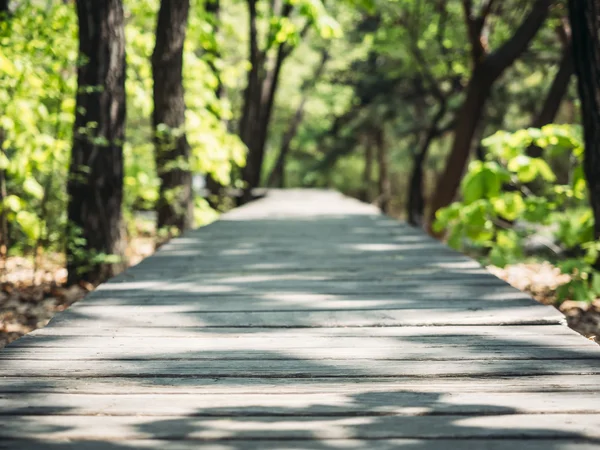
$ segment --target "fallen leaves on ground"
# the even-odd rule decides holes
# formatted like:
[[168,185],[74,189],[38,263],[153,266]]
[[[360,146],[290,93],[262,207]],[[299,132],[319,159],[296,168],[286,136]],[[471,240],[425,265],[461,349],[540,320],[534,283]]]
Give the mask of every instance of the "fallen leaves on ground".
[[[518,289],[528,293],[540,303],[551,305],[557,305],[557,299],[555,293],[558,286],[569,281],[569,276],[561,273],[559,269],[549,263],[514,264],[503,268],[492,266],[486,267],[489,271]],[[600,299],[590,302],[564,301],[557,307],[565,316],[570,327],[590,339],[600,343]]]
[[[31,258],[15,257],[8,258],[4,282],[0,284],[0,349],[25,334],[37,328],[45,326],[56,313],[63,311],[74,303],[80,300],[94,288],[90,283],[66,287],[67,272],[64,268],[64,259],[56,255],[47,255],[41,267],[35,267]],[[154,240],[152,236],[141,236],[134,239],[128,249],[126,255],[131,265],[135,265],[154,252]]]

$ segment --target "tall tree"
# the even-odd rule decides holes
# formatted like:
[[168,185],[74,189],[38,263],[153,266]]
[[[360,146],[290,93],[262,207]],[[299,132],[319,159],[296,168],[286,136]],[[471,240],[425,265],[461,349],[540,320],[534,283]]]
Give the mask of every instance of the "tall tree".
[[121,0],[78,0],[76,4],[79,26],[79,52],[82,63],[78,69],[78,88],[73,143],[67,191],[69,196],[68,210],[69,230],[67,254],[68,282],[84,280],[93,283],[98,283],[113,275],[121,269],[123,264],[110,255],[122,256],[124,240],[122,235],[123,155],[124,128],[126,115],[125,94],[125,44],[123,7]]
[[483,0],[479,15],[474,12],[473,0],[462,0],[468,35],[470,41],[472,66],[471,76],[466,89],[466,96],[457,116],[453,143],[443,172],[440,177],[432,200],[430,222],[434,220],[437,210],[450,204],[455,197],[472,148],[475,135],[483,115],[485,107],[494,83],[516,60],[527,48],[547,18],[553,0],[535,0],[530,11],[510,38],[494,51],[489,51],[487,39],[487,27],[489,17],[500,2],[496,0]]
[[[258,0],[247,0],[249,16],[249,57],[251,68],[248,74],[247,86],[244,93],[244,104],[239,126],[240,137],[248,149],[246,165],[243,170],[243,178],[247,185],[244,200],[249,200],[251,196],[251,190],[259,185],[264,157],[266,142],[270,120],[281,71],[284,61],[290,53],[291,49],[285,42],[277,42],[274,35],[276,28],[272,26],[264,48],[260,48],[257,4]],[[292,4],[281,0],[277,0],[272,3],[270,22],[274,22],[283,18],[288,18],[293,10]],[[272,49],[274,56],[270,56]]]
[[594,214],[595,225],[594,229],[595,239],[600,239],[600,44],[599,40],[600,32],[600,0],[569,0],[569,14],[572,32],[572,40],[575,71],[578,81],[578,88],[581,104],[585,146],[584,169],[588,183],[591,204]]
[[157,229],[172,228],[182,231],[191,227],[193,219],[193,201],[192,178],[189,166],[190,149],[185,132],[185,109],[183,79],[183,49],[186,33],[189,9],[189,0],[162,0],[159,11],[156,32],[156,43],[152,57],[152,66],[154,82],[153,94],[154,98],[153,124],[157,172],[161,181],[157,206]]
[[293,140],[297,134],[304,117],[306,104],[308,101],[310,92],[314,87],[323,74],[326,64],[329,58],[329,53],[326,49],[321,52],[321,57],[320,61],[311,77],[303,82],[300,90],[301,94],[301,100],[292,118],[286,131],[283,135],[279,154],[268,180],[268,185],[283,188],[285,184],[285,165],[287,156],[291,149],[291,145]]

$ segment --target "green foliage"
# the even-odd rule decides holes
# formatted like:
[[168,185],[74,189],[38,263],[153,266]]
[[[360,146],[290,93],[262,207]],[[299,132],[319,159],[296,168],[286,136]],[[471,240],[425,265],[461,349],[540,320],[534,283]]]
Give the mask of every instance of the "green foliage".
[[[538,129],[525,129],[513,133],[499,132],[484,140],[488,150],[487,161],[472,161],[461,186],[462,201],[439,211],[434,227],[439,232],[447,228],[449,245],[459,249],[474,248],[486,255],[486,259],[493,264],[501,266],[524,259],[525,242],[529,235],[545,231],[551,241],[557,242],[563,253],[581,256],[574,258],[560,259],[558,266],[562,272],[571,275],[571,281],[560,288],[558,294],[560,299],[592,300],[600,294],[600,273],[593,269],[598,259],[600,247],[593,237],[593,216],[587,202],[587,190],[581,168],[583,154],[581,132],[577,126],[551,125]],[[574,162],[573,175],[569,184],[558,184],[556,175],[545,159],[530,156],[528,150],[534,145],[543,150],[545,156],[569,154]]]
[[71,140],[75,89],[75,72],[77,57],[77,30],[75,13],[72,7],[59,3],[53,3],[49,6],[42,6],[35,2],[20,3],[10,19],[0,23],[0,65],[3,75],[0,79],[0,125],[3,137],[0,165],[5,171],[8,195],[4,200],[2,207],[10,223],[16,225],[11,229],[12,251],[24,251],[42,243],[48,248],[58,249],[65,243],[62,229],[64,225],[66,199],[65,184]]
[[[86,61],[78,61],[78,27],[74,6],[69,2],[15,2],[17,8],[7,20],[0,22],[0,123],[0,170],[4,171],[7,182],[7,195],[0,206],[10,225],[10,243],[12,253],[26,253],[38,246],[50,251],[63,251],[66,244],[66,186],[74,119],[77,65]],[[125,161],[125,194],[123,212],[131,225],[135,209],[151,209],[157,200],[159,184],[155,168],[153,139],[150,120],[153,108],[150,57],[153,50],[158,0],[125,1],[127,58],[127,140],[124,145]],[[188,165],[194,172],[209,173],[224,185],[229,184],[232,166],[244,164],[245,151],[238,139],[227,130],[224,120],[232,118],[230,104],[216,98],[215,91],[219,82],[205,58],[205,47],[217,45],[201,1],[194,1],[186,44],[184,73],[188,111],[186,129],[193,156]],[[202,206],[198,215],[199,224],[213,219],[213,214]],[[105,261],[110,255],[81,255],[82,260]]]

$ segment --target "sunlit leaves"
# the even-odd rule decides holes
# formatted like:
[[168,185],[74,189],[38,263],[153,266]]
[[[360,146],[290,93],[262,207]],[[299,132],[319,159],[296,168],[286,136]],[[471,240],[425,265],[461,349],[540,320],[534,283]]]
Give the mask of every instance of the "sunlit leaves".
[[64,190],[72,128],[77,52],[77,29],[74,7],[59,2],[43,5],[36,2],[20,2],[11,17],[0,26],[0,66],[4,76],[0,78],[0,126],[4,133],[3,151],[0,155],[0,168],[6,171],[8,196],[3,205],[9,214],[9,219],[16,225],[12,230],[14,240],[24,248],[33,246],[39,238],[45,237],[49,246],[60,246],[61,233],[49,232],[50,227],[59,228],[65,217],[66,194]]
[[[593,215],[586,202],[587,191],[585,179],[581,165],[582,147],[579,127],[559,125],[552,125],[539,129],[526,129],[511,133],[501,131],[483,141],[488,148],[488,161],[472,161],[461,185],[462,200],[438,212],[435,227],[437,231],[448,229],[448,242],[455,247],[475,246],[486,251],[488,261],[500,266],[523,257],[524,238],[544,226],[554,239],[564,249],[575,251],[587,248],[589,265],[585,266],[566,264],[562,269],[573,277],[573,282],[561,292],[581,299],[593,291],[589,266],[597,255],[598,247],[593,244]],[[546,156],[552,152],[570,154],[576,162],[569,185],[556,184],[557,176],[545,159],[531,156],[529,151],[532,146],[538,146]],[[538,184],[530,188],[532,181]]]

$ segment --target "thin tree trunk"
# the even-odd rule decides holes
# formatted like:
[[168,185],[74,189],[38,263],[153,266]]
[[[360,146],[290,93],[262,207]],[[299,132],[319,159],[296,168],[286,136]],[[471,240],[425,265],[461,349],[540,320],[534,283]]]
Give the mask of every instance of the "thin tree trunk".
[[485,21],[480,25],[469,16],[468,21],[473,57],[474,68],[467,89],[467,94],[463,107],[459,110],[453,143],[443,172],[437,184],[432,203],[429,220],[429,227],[433,223],[437,210],[449,205],[455,198],[473,146],[474,136],[478,125],[482,118],[486,103],[494,83],[516,60],[527,48],[545,21],[553,0],[536,0],[530,12],[509,40],[491,54],[486,54],[482,41],[482,27]]
[[305,106],[308,100],[309,92],[316,84],[322,75],[329,57],[329,53],[325,50],[322,54],[321,60],[310,80],[306,80],[303,84],[301,90],[301,101],[292,119],[288,128],[283,136],[280,151],[276,162],[268,180],[268,185],[283,188],[285,184],[285,164],[286,158],[290,150],[292,142],[296,135],[304,117]]
[[552,83],[541,109],[532,122],[532,127],[536,128],[540,128],[548,124],[553,123],[555,119],[563,99],[568,89],[574,70],[574,66],[572,50],[572,45],[568,45],[564,52],[559,65],[559,69]]
[[[540,128],[546,125],[553,123],[559,110],[563,99],[567,92],[571,78],[574,72],[574,66],[572,46],[570,41],[565,49],[559,65],[559,69],[553,81],[543,104],[542,108],[534,118],[531,125],[534,128]],[[538,146],[532,145],[527,150],[528,155],[532,157],[541,157],[543,153],[542,149]]]
[[[212,209],[219,209],[223,200],[224,190],[224,186],[212,176],[209,172],[206,176],[206,187],[209,193],[206,199]],[[224,93],[225,89],[221,81],[221,74],[215,62],[222,56],[218,47],[207,49],[208,64],[212,72],[218,79],[218,84],[215,90],[215,97],[220,100]],[[220,0],[207,0],[205,7],[205,12],[211,16],[212,24],[212,32],[215,37],[220,33],[220,13],[221,9]],[[218,116],[218,112],[213,113]]]
[[584,169],[587,179],[591,205],[595,218],[594,235],[596,240],[600,239],[600,43],[598,39],[600,28],[600,0],[569,0],[569,15],[572,32],[572,40],[575,71],[578,79],[578,90],[581,102],[585,146]]
[[122,218],[123,176],[123,148],[126,111],[125,94],[125,44],[123,8],[121,0],[78,0],[76,4],[79,23],[79,54],[86,62],[78,68],[78,89],[72,153],[67,190],[69,198],[68,207],[68,229],[67,266],[69,283],[83,281],[99,283],[123,269],[123,261],[116,263],[107,262],[105,255],[115,255],[121,258],[124,253]]
[[409,183],[409,192],[407,206],[408,223],[417,227],[422,227],[424,222],[425,207],[424,188],[424,164],[429,150],[438,132],[438,127],[440,122],[446,113],[447,105],[445,100],[440,106],[429,127],[426,134],[413,158],[413,167]]
[[379,196],[378,205],[383,213],[388,213],[391,199],[391,185],[389,175],[388,158],[387,151],[383,129],[376,129],[374,136],[377,152],[378,168],[379,172],[378,179],[378,184]]
[[373,169],[374,155],[372,141],[370,138],[367,138],[364,147],[365,155],[365,159],[363,177],[363,187],[362,200],[365,202],[371,202],[372,198],[372,191],[371,186],[373,178]]
[[[242,172],[243,179],[246,185],[240,202],[244,203],[251,200],[253,189],[259,186],[261,179],[261,175],[269,127],[282,67],[291,50],[285,43],[278,44],[275,59],[269,69],[264,67],[265,60],[268,50],[260,51],[257,44],[256,7],[256,0],[247,0],[249,8],[250,24],[250,61],[252,65],[244,98],[244,108],[240,128],[242,140],[248,148],[247,162]],[[277,15],[283,18],[289,17],[294,7],[291,3],[277,1],[272,4],[273,15]]]
[[468,84],[465,100],[458,114],[453,144],[443,172],[439,179],[431,204],[431,213],[430,222],[434,221],[437,210],[448,205],[453,201],[461,181],[471,149],[474,136],[480,119],[484,112],[485,104],[493,83],[493,78],[482,68],[477,68],[473,73],[472,77]]
[[291,148],[291,143],[296,135],[304,116],[304,110],[307,98],[303,97],[292,119],[288,128],[283,136],[280,151],[278,157],[269,177],[268,182],[268,186],[275,186],[281,188],[285,187],[285,165],[287,156]]
[[157,172],[161,181],[157,206],[157,230],[176,228],[179,232],[190,228],[193,224],[193,197],[191,172],[189,168],[190,149],[185,132],[185,108],[183,82],[183,47],[185,39],[189,8],[189,0],[162,0],[156,29],[156,43],[152,58],[152,64],[154,83],[154,100],[153,123]]

